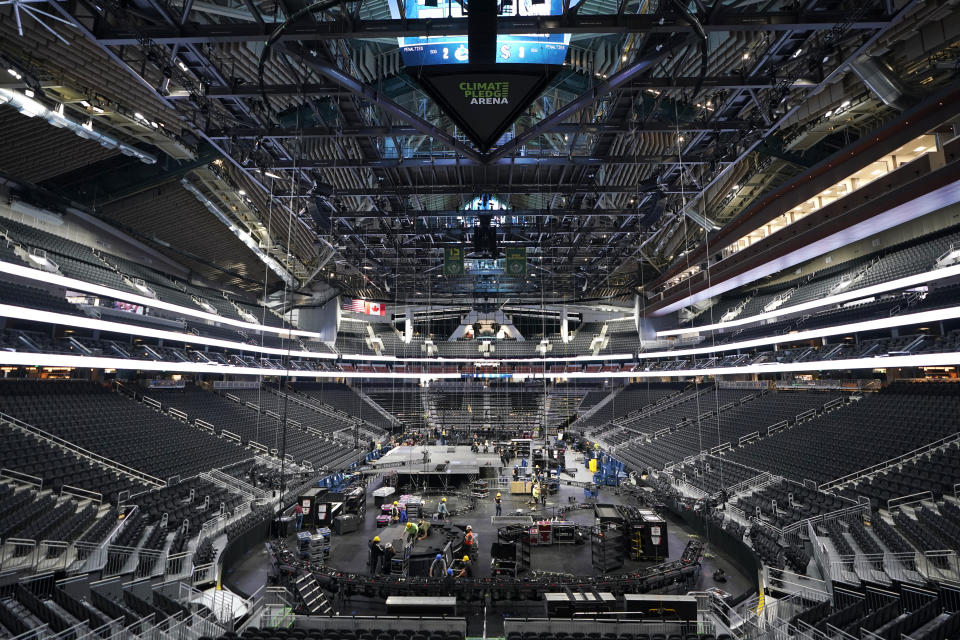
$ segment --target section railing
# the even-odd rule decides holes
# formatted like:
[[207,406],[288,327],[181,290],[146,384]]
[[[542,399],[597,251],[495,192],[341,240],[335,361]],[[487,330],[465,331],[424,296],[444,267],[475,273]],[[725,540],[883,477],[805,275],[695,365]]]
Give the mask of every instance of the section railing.
[[122,464],[83,448],[73,443],[24,422],[14,417],[0,412],[0,423],[5,423],[12,428],[18,428],[31,434],[41,439],[46,440],[72,452],[77,455],[91,460],[102,466],[109,468],[117,472],[155,486],[161,487],[166,484],[160,479],[128,466]]
[[936,450],[952,444],[960,442],[960,431],[945,437],[923,445],[915,449],[895,457],[821,484],[818,488],[823,491],[864,478],[872,476]]

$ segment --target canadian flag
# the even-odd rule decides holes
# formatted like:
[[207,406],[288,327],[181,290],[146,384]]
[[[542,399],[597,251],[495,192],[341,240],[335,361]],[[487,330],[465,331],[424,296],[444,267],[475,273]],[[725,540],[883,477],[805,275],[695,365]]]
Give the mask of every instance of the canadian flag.
[[380,303],[372,302],[368,303],[369,308],[366,312],[370,315],[382,315],[381,311],[381,307]]

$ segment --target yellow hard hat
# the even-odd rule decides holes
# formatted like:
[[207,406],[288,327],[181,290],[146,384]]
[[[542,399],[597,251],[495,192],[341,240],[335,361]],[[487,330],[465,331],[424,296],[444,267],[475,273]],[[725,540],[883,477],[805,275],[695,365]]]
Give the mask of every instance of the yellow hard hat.
[[393,505],[397,506],[395,505],[398,505],[398,501],[394,501],[393,504]]
[[373,542],[380,542],[381,540],[379,536],[375,536],[373,539]]
[[501,493],[499,491],[496,495],[496,497],[501,497]]
[[444,496],[441,500],[442,502],[446,502],[447,500],[446,496],[445,498]]
[[470,560],[469,556],[464,556],[462,560],[464,563],[468,563]]
[[407,530],[408,529],[412,528],[413,524],[413,523],[408,522],[406,525]]

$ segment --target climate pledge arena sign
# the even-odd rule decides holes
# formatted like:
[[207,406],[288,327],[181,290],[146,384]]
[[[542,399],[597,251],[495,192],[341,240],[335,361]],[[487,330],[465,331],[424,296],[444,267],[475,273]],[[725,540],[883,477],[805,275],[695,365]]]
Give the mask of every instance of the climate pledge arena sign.
[[465,100],[468,100],[471,105],[509,105],[509,98],[510,82],[461,82],[458,87],[463,93]]
[[499,66],[493,70],[480,72],[464,72],[460,66],[433,67],[418,78],[427,91],[441,106],[444,110],[477,144],[481,150],[488,150],[516,118],[540,93],[553,73],[545,73],[543,67],[524,72]]

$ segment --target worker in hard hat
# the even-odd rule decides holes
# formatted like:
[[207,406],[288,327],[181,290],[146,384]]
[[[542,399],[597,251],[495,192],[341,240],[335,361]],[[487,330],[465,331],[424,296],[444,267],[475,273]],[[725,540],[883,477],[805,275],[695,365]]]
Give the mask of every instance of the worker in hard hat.
[[412,542],[416,540],[419,534],[419,528],[416,523],[411,522],[407,522],[405,526],[405,533],[408,542]]
[[419,528],[419,535],[417,538],[418,541],[426,539],[428,537],[431,525],[430,522],[425,520],[422,518],[418,520],[417,525]]
[[380,545],[381,540],[379,536],[375,536],[371,541],[369,545],[369,553],[368,564],[370,575],[376,575],[383,554],[383,550]]
[[502,516],[502,496],[500,492],[498,492],[495,497],[496,516]]
[[467,525],[463,543],[464,550],[469,557],[476,557],[476,550],[477,546],[476,541],[476,536],[473,531],[472,526]]
[[398,522],[400,518],[400,512],[399,503],[396,501],[394,501],[391,508],[391,520],[394,522]]
[[464,555],[462,559],[461,567],[459,571],[456,575],[456,577],[473,577],[473,569],[471,559],[469,555]]
[[438,553],[431,564],[429,571],[429,577],[442,577],[446,575],[447,569],[446,562],[442,554]]
[[447,497],[442,497],[437,509],[438,516],[441,520],[445,521],[449,518],[449,513],[447,505]]

